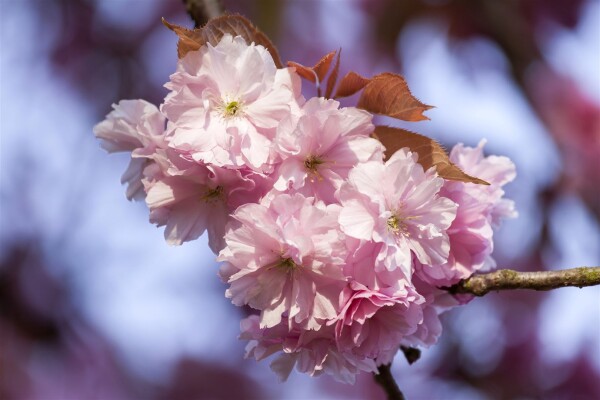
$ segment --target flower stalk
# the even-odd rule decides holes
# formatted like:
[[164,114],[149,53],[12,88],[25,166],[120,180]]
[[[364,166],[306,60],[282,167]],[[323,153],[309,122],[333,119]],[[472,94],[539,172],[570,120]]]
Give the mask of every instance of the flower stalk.
[[383,388],[387,395],[388,400],[404,400],[405,398],[403,394],[399,388],[391,372],[391,364],[385,364],[378,367],[379,373],[374,375],[375,381]]

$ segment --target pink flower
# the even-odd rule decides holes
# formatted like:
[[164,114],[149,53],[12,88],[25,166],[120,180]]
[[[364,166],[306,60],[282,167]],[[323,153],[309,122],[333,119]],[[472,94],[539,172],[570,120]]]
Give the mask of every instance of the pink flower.
[[516,178],[516,169],[514,164],[508,157],[492,155],[485,157],[482,150],[487,141],[481,140],[476,148],[466,147],[461,143],[457,144],[452,150],[450,156],[451,161],[467,173],[487,181],[491,185],[479,185],[454,181],[447,181],[442,190],[444,196],[451,197],[454,192],[466,192],[478,201],[482,210],[490,219],[493,225],[497,226],[503,218],[514,218],[518,215],[515,209],[514,201],[504,198],[504,191],[502,187]]
[[422,321],[413,333],[405,336],[402,340],[402,345],[429,347],[435,344],[442,332],[442,325],[438,315],[460,304],[454,297],[445,290],[441,290],[423,281],[416,275],[413,280],[413,284],[418,293],[422,296],[423,302],[420,306],[422,311],[423,317]]
[[412,274],[412,253],[420,262],[430,264],[444,262],[448,256],[450,246],[446,231],[455,217],[456,205],[449,199],[437,195],[444,181],[438,177],[433,169],[425,172],[420,164],[416,164],[416,155],[405,149],[400,149],[386,163],[370,162],[360,164],[350,171],[348,181],[340,188],[340,199],[343,206],[340,215],[340,225],[343,232],[350,236],[367,242],[382,243],[381,249],[377,257],[376,268],[384,267],[391,271],[400,268],[409,281]]
[[468,277],[475,271],[495,265],[491,256],[493,249],[493,232],[491,224],[485,215],[481,213],[482,204],[476,199],[464,192],[455,192],[449,197],[458,204],[457,217],[449,229],[450,251],[447,262],[431,265],[416,263],[418,272],[423,279],[437,286],[450,286],[460,280]]
[[377,264],[377,259],[382,250],[384,244],[371,241],[360,240],[346,236],[346,243],[348,254],[344,268],[345,275],[354,281],[372,290],[384,292],[389,294],[397,292],[402,293],[406,291],[406,286],[410,285],[410,280],[399,267],[391,271],[385,268],[374,268]]
[[101,146],[109,152],[133,152],[129,166],[123,175],[121,181],[128,184],[126,195],[128,199],[141,199],[145,196],[142,183],[143,169],[150,163],[156,148],[166,148],[165,135],[165,118],[154,105],[143,100],[122,100],[117,104],[113,104],[113,109],[102,122],[98,123],[94,128],[94,135],[101,140]]
[[420,305],[425,300],[410,286],[405,286],[402,291],[397,290],[393,292],[389,290],[378,291],[372,290],[354,280],[341,294],[340,301],[342,307],[335,326],[335,330],[338,348],[365,357],[376,359],[381,354],[396,353],[404,337],[415,332],[423,317]]
[[261,311],[261,327],[272,327],[280,323],[283,314],[288,315],[290,322],[300,323],[305,329],[319,329],[325,320],[334,318],[337,314],[337,298],[345,283],[342,267],[345,259],[345,248],[337,223],[339,206],[327,206],[298,194],[292,195],[282,194],[276,196],[266,204],[249,204],[239,207],[232,216],[240,223],[227,232],[225,239],[227,246],[219,255],[217,260],[226,262],[221,269],[221,277],[231,284],[225,295],[239,306],[246,304]]
[[165,225],[165,238],[170,245],[178,245],[197,238],[207,230],[210,248],[217,254],[225,245],[224,240],[225,228],[231,212],[241,204],[250,201],[257,201],[262,194],[252,179],[243,175],[237,170],[229,170],[221,168],[188,162],[180,159],[177,163],[180,169],[173,165],[164,173],[155,173],[153,179],[145,179],[144,182],[147,193],[146,202],[150,210],[150,221],[160,226]]
[[277,69],[269,52],[260,45],[247,45],[243,38],[225,35],[216,46],[208,44],[197,51],[190,52],[179,62],[177,72],[171,76],[171,81],[165,85],[171,92],[166,98],[162,110],[174,125],[171,147],[191,154],[196,161],[237,168],[245,165],[259,171],[267,171],[276,160],[272,142],[276,128],[281,121],[299,108],[298,101],[302,101],[299,77],[290,69]]
[[276,141],[283,160],[276,173],[278,177],[274,186],[276,190],[298,192],[315,197],[330,204],[336,201],[334,195],[348,175],[349,170],[359,163],[370,161],[381,161],[383,156],[381,142],[369,137],[375,127],[371,124],[372,114],[353,108],[338,109],[339,105],[337,101],[320,98],[312,98],[305,103],[302,114],[297,122],[290,118],[281,125],[277,132]]
[[476,271],[494,268],[495,262],[491,256],[493,249],[493,226],[497,226],[502,218],[516,216],[514,201],[504,198],[502,186],[514,179],[516,175],[514,164],[506,157],[493,156],[483,157],[483,147],[486,141],[481,141],[476,148],[465,147],[461,144],[455,145],[450,156],[451,160],[467,173],[488,181],[490,185],[479,185],[447,180],[439,193],[458,204],[457,215],[448,231],[450,242],[450,252],[447,262],[439,264],[417,266],[420,276],[429,283],[439,286],[449,286],[471,275]]
[[319,331],[305,330],[294,324],[289,328],[290,322],[284,317],[281,323],[271,328],[260,328],[259,316],[251,316],[241,321],[241,332],[240,339],[249,341],[246,350],[246,358],[252,357],[259,361],[278,352],[278,356],[271,362],[271,368],[279,377],[284,382],[295,367],[300,372],[313,376],[317,376],[324,373],[330,375],[338,381],[354,384],[356,375],[361,371],[370,372],[376,372],[377,370],[374,360],[367,358],[362,358],[348,352],[340,352],[336,345],[334,330],[333,326],[324,326]]

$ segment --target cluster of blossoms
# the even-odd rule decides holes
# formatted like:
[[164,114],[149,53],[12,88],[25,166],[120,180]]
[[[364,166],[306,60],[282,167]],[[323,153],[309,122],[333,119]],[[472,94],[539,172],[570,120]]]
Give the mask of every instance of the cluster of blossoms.
[[160,109],[142,100],[121,101],[94,130],[106,150],[131,152],[131,162],[123,177],[128,198],[145,198],[152,222],[165,227],[166,242],[177,245],[200,237],[206,230],[210,247],[222,263],[219,274],[228,287],[225,294],[237,306],[247,305],[259,312],[241,321],[241,339],[248,340],[247,355],[259,360],[278,353],[271,366],[284,380],[293,368],[311,375],[326,373],[346,382],[353,382],[358,371],[377,371],[378,364],[389,363],[401,346],[431,346],[442,332],[438,314],[459,302],[439,288],[453,284],[475,272],[492,266],[493,228],[502,218],[515,215],[513,202],[503,198],[502,186],[515,177],[514,165],[506,157],[483,157],[483,142],[476,149],[457,145],[450,155],[452,162],[468,173],[490,182],[490,186],[446,180],[438,176],[434,167],[424,171],[415,154],[405,147],[384,161],[384,146],[373,137],[372,114],[354,107],[341,108],[338,101],[317,97],[306,100],[301,94],[301,81],[293,68],[277,68],[269,52],[262,45],[248,44],[240,37],[224,36],[219,43],[186,53],[166,86],[170,91]]

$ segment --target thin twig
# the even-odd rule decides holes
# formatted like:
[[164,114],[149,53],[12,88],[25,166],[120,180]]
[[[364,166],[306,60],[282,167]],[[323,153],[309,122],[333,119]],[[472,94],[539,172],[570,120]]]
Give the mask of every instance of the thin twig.
[[215,18],[223,14],[223,9],[220,0],[183,0],[188,13],[194,22],[196,28],[198,28],[205,24],[209,19]]
[[471,277],[445,289],[454,294],[472,294],[476,296],[482,296],[492,291],[518,289],[526,289],[544,291],[564,287],[583,287],[596,285],[600,285],[600,267],[580,267],[571,269],[556,271],[520,272],[506,269],[484,274],[473,275]]
[[378,367],[379,373],[374,375],[375,381],[383,388],[387,395],[388,400],[405,400],[405,398],[398,386],[391,372],[391,364],[385,364]]

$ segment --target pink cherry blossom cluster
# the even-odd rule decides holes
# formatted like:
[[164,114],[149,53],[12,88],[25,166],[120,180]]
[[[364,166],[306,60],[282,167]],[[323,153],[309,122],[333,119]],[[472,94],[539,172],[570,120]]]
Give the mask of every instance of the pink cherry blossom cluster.
[[283,380],[294,367],[313,376],[325,372],[344,382],[352,382],[359,371],[377,371],[377,365],[390,362],[401,345],[426,347],[435,343],[441,332],[439,313],[459,302],[438,287],[451,285],[479,270],[492,267],[493,230],[501,218],[515,216],[514,202],[503,198],[502,186],[516,177],[513,163],[505,157],[483,157],[483,141],[476,149],[458,145],[452,150],[451,160],[469,174],[485,179],[490,186],[445,180],[437,175],[434,167],[425,171],[409,148],[400,149],[385,162],[382,143],[372,137],[372,114],[354,107],[341,108],[338,101],[321,98],[304,99],[299,78],[292,67],[277,69],[269,52],[262,46],[246,43],[242,38],[225,35],[215,47],[209,44],[184,56],[166,86],[170,91],[160,109],[142,100],[122,100],[94,130],[106,151],[131,151],[131,162],[123,176],[128,198],[144,198],[150,211],[150,221],[164,227],[166,242],[177,245],[197,238],[207,230],[210,247],[222,263],[219,275],[229,286],[225,294],[237,306],[247,305],[260,312],[241,321],[241,339],[248,340],[247,355],[259,360],[278,353],[271,366]]

